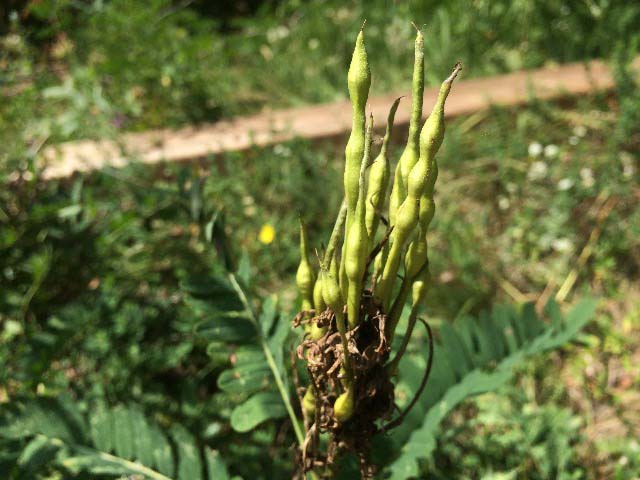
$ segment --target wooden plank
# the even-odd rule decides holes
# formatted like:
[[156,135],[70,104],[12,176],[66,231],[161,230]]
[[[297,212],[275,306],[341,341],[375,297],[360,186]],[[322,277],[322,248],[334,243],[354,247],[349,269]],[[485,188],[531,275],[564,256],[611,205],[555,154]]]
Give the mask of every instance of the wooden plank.
[[[175,130],[165,129],[139,133],[124,134],[119,141],[73,141],[44,148],[39,158],[45,179],[64,178],[76,171],[89,171],[107,166],[121,167],[130,161],[152,164],[164,161],[171,162],[188,161],[227,151],[240,151],[255,146],[264,146],[284,141],[297,136],[309,139],[323,139],[343,135],[351,129],[351,107],[347,100],[334,103],[264,112],[251,116]],[[457,81],[447,102],[446,117],[465,115],[487,109],[492,105],[515,106],[525,104],[533,97],[546,100],[610,90],[615,84],[611,70],[604,62],[596,60],[586,63],[576,63],[529,71],[524,71],[491,77]],[[406,91],[369,98],[368,109],[373,113],[377,127],[384,127],[389,107],[395,99]],[[403,101],[396,115],[396,125],[408,125],[410,114],[410,100]],[[425,111],[435,102],[438,87],[425,89]],[[640,70],[640,56],[633,63],[633,69]]]

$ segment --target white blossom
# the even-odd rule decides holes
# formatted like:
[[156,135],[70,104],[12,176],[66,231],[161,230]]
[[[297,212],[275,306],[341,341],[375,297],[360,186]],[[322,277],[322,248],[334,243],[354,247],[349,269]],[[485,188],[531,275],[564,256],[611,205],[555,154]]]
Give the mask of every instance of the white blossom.
[[561,179],[558,183],[557,187],[559,191],[564,191],[568,190],[573,187],[575,181],[571,178],[566,177],[566,178]]
[[591,168],[585,167],[580,170],[580,172],[581,182],[584,187],[588,188],[592,187],[595,183],[595,180],[593,176],[593,172]]
[[583,125],[579,125],[575,127],[574,127],[573,131],[574,135],[579,137],[583,137],[586,135],[587,131],[586,127],[582,126]]
[[544,147],[544,156],[547,158],[553,158],[557,156],[559,152],[559,148],[556,144],[551,144]]
[[546,177],[548,170],[547,164],[543,161],[536,161],[531,165],[527,174],[528,179],[533,181],[542,179]]
[[289,36],[289,30],[285,25],[282,25],[269,29],[266,34],[268,42],[272,44]]
[[623,170],[623,177],[627,179],[631,178],[635,173],[636,170],[634,165],[632,156],[626,152],[621,152],[620,159],[622,164]]
[[570,252],[573,248],[573,243],[570,239],[566,238],[558,238],[560,239],[555,239],[552,243],[552,248],[557,251],[561,253],[563,253]]
[[543,151],[543,147],[540,143],[536,142],[534,142],[529,145],[528,150],[528,155],[531,157],[535,157],[539,156],[542,152]]

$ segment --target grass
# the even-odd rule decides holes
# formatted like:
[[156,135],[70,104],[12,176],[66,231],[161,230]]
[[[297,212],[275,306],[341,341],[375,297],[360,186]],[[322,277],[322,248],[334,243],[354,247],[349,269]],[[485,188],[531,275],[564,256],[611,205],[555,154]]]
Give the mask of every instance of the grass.
[[[623,122],[617,114],[628,97],[615,104],[610,98],[591,98],[561,108],[539,104],[518,111],[496,110],[480,117],[457,120],[450,125],[441,157],[431,259],[437,282],[427,308],[429,318],[450,320],[467,312],[476,313],[496,302],[534,300],[555,293],[574,268],[578,277],[566,300],[588,293],[602,298],[598,321],[591,326],[578,347],[526,368],[518,377],[518,387],[505,390],[496,401],[481,397],[457,411],[430,469],[446,478],[474,472],[546,478],[560,467],[592,477],[619,475],[637,468],[637,416],[633,415],[640,378],[637,368],[640,299],[632,283],[638,272],[640,210],[636,207],[638,154],[614,143]],[[199,226],[223,206],[235,251],[249,260],[258,294],[280,292],[285,309],[295,309],[294,275],[297,262],[297,224],[290,205],[297,205],[316,237],[327,234],[339,201],[339,188],[317,189],[317,185],[340,185],[341,164],[331,144],[316,146],[298,140],[265,149],[214,157],[203,167],[160,166],[153,174],[137,166],[59,182],[22,181],[6,198],[2,225],[2,307],[4,347],[0,351],[4,368],[0,398],[28,391],[72,391],[81,396],[104,394],[112,401],[135,399],[150,409],[184,419],[200,437],[226,418],[203,383],[213,385],[217,368],[229,360],[223,351],[212,358],[190,337],[192,323],[176,285],[186,272],[209,270],[217,261]],[[557,446],[568,445],[564,458],[546,458],[543,451]],[[275,232],[271,244],[260,243],[260,230],[269,224]],[[586,247],[591,252],[583,263],[578,260]],[[207,440],[218,447],[225,435]],[[232,440],[227,448],[241,456]],[[537,448],[515,449],[524,442]],[[530,427],[532,417],[544,424]],[[524,412],[514,417],[512,408]]]
[[[405,19],[427,22],[428,83],[439,82],[454,60],[463,59],[468,76],[475,76],[595,57],[616,58],[618,66],[638,52],[639,8],[633,4],[580,4],[564,7],[546,2],[533,11],[529,2],[473,2],[471,6],[376,1],[346,9],[338,2],[281,3],[262,7],[254,17],[211,18],[197,1],[191,8],[173,10],[166,0],[154,0],[143,8],[131,2],[39,2],[3,26],[0,68],[5,99],[0,106],[0,171],[5,178],[17,167],[22,174],[0,193],[0,359],[0,402],[28,392],[67,394],[83,400],[104,396],[111,404],[136,400],[164,426],[180,420],[202,441],[226,454],[234,472],[251,478],[283,476],[288,467],[287,433],[270,426],[248,439],[228,430],[229,407],[215,394],[217,373],[230,362],[230,350],[209,351],[192,336],[193,321],[178,286],[185,274],[216,270],[219,260],[202,227],[216,214],[224,210],[233,248],[251,274],[257,296],[278,292],[283,309],[293,311],[298,301],[293,280],[297,263],[297,211],[306,219],[313,238],[327,238],[341,195],[342,154],[334,146],[296,140],[264,149],[215,156],[196,166],[127,167],[43,184],[32,162],[42,143],[221,118],[262,108],[324,101],[345,97],[344,78],[354,34],[366,15],[368,47],[376,52],[374,92],[405,88],[412,73],[395,68],[411,63],[413,30]],[[565,304],[586,293],[600,297],[598,316],[576,346],[526,366],[504,391],[467,402],[451,417],[428,471],[437,478],[633,478],[640,475],[639,428],[640,293],[634,283],[640,270],[640,210],[637,206],[640,139],[638,129],[640,100],[635,82],[619,71],[616,95],[591,97],[554,105],[536,103],[519,110],[497,109],[450,123],[441,155],[430,256],[436,283],[425,314],[436,320],[450,320],[500,302],[541,301],[560,290]],[[268,458],[274,466],[270,472],[256,471],[251,463]],[[404,139],[396,139],[395,159]]]
[[301,2],[290,0],[264,4],[250,16],[242,12],[223,18],[214,16],[201,1],[185,7],[168,0],[88,2],[46,0],[28,3],[0,23],[0,85],[5,100],[0,107],[0,136],[7,139],[0,151],[0,170],[5,175],[13,168],[29,169],[29,159],[43,142],[53,143],[70,139],[114,136],[124,130],[139,130],[211,121],[262,109],[335,100],[347,96],[344,75],[350,60],[353,40],[365,17],[367,21],[367,44],[376,74],[372,87],[374,94],[407,88],[410,82],[414,32],[409,20],[425,25],[426,81],[433,86],[440,83],[457,60],[463,61],[467,78],[563,62],[637,54],[640,43],[640,7],[630,2],[560,4],[545,2],[535,5],[525,1],[394,2],[387,0],[356,2],[348,9],[340,1]]

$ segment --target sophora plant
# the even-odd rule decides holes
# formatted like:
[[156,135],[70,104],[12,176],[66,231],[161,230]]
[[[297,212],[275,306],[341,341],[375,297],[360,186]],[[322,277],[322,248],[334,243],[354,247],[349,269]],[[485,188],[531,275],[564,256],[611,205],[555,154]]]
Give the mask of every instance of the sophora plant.
[[[436,104],[426,122],[421,126],[424,71],[422,33],[417,31],[411,118],[407,144],[391,177],[388,147],[398,100],[391,107],[379,155],[372,161],[372,120],[367,123],[365,111],[370,79],[363,32],[358,35],[348,80],[354,110],[352,132],[346,149],[345,198],[326,248],[309,238],[301,221],[301,261],[296,278],[303,304],[293,323],[304,330],[297,350],[290,345],[291,325],[279,311],[275,295],[258,302],[250,296],[252,275],[245,256],[237,262],[220,210],[202,216],[211,219],[202,228],[205,239],[213,244],[221,261],[206,272],[185,274],[181,286],[197,340],[206,344],[212,369],[224,368],[217,376],[216,389],[205,405],[221,407],[202,415],[221,424],[221,437],[212,439],[166,415],[151,415],[132,398],[121,404],[95,394],[72,397],[53,391],[12,398],[0,408],[0,478],[145,478],[159,480],[229,480],[229,470],[249,478],[282,478],[282,471],[294,470],[294,478],[339,478],[372,477],[376,468],[388,479],[425,478],[425,469],[435,449],[442,421],[452,409],[470,396],[497,389],[511,379],[515,367],[528,357],[561,346],[571,340],[591,318],[596,302],[584,299],[565,315],[552,299],[546,306],[544,322],[530,303],[518,308],[498,305],[475,318],[467,315],[440,324],[435,337],[425,321],[427,342],[413,341],[414,352],[407,348],[430,284],[426,237],[435,209],[433,194],[438,169],[435,157],[444,133],[444,103],[460,66],[443,82]],[[273,449],[286,444],[289,424],[296,439],[297,467],[291,467],[288,448]],[[287,351],[298,362],[288,371]],[[297,387],[298,405],[291,399],[292,383]],[[409,303],[408,314],[401,319],[404,304]],[[402,410],[394,414],[396,402]]]
[[[379,154],[372,160],[373,116],[367,120],[366,107],[371,81],[371,74],[364,42],[364,30],[359,31],[348,75],[348,87],[353,109],[353,125],[345,151],[344,200],[326,249],[320,256],[318,272],[314,268],[305,227],[301,220],[301,261],[296,278],[302,300],[302,309],[294,324],[305,326],[305,337],[298,349],[298,356],[304,363],[310,380],[301,401],[305,418],[306,440],[302,447],[300,462],[303,471],[321,475],[328,474],[340,451],[352,451],[359,457],[362,477],[369,477],[372,473],[368,456],[372,437],[399,424],[403,414],[392,420],[394,408],[394,377],[418,318],[418,311],[429,290],[428,230],[435,211],[434,188],[438,173],[436,155],[444,137],[444,106],[453,82],[461,68],[460,64],[455,65],[451,74],[442,84],[438,97],[426,121],[421,126],[424,83],[423,33],[416,27],[415,56],[412,90],[412,104],[408,140],[398,162],[391,182],[388,148],[399,98],[391,105],[385,134]],[[412,304],[408,327],[398,351],[391,348],[402,310],[410,296]],[[321,442],[320,435],[329,432],[328,442]],[[426,366],[425,382],[431,365],[430,360]],[[415,396],[420,396],[425,381]]]

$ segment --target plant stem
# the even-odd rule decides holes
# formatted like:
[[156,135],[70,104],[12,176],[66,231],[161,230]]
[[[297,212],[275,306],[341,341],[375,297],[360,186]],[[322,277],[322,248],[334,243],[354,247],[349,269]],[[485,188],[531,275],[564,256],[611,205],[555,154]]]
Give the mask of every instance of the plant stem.
[[69,447],[79,453],[94,455],[105,461],[122,466],[131,472],[138,473],[144,477],[154,480],[171,480],[171,478],[156,471],[137,462],[134,462],[102,451],[95,448],[66,443],[62,440],[58,438],[50,437],[46,435],[38,434],[37,437],[45,438],[54,445],[60,448]]
[[340,208],[339,213],[336,219],[333,230],[322,261],[322,266],[327,269],[329,269],[329,265],[333,256],[335,250],[342,230],[344,225],[347,211],[347,207],[346,200],[343,200]]
[[389,363],[387,366],[387,371],[390,375],[394,375],[397,371],[399,363],[407,348],[414,328],[418,317],[417,316],[418,310],[417,305],[411,309],[410,315],[408,321],[408,326],[404,336],[401,346],[393,359]]
[[[409,279],[406,275],[403,280],[395,301],[392,306],[389,316],[389,323],[387,327],[388,340],[391,344],[405,304],[411,289],[414,278]],[[412,308],[413,313],[414,308]]]
[[343,348],[343,354],[344,360],[343,365],[345,369],[347,377],[346,376],[348,388],[351,388],[354,384],[354,373],[351,364],[348,348],[347,330],[344,318],[344,312],[335,312],[336,320],[336,324],[339,331],[340,336]]
[[290,398],[287,390],[266,340],[261,327],[242,288],[239,284],[234,273],[230,271],[229,278],[252,322],[256,329],[260,343],[264,352],[268,365],[272,372],[278,389],[293,426],[298,442],[302,447],[304,440],[304,435],[301,428],[292,406]]

